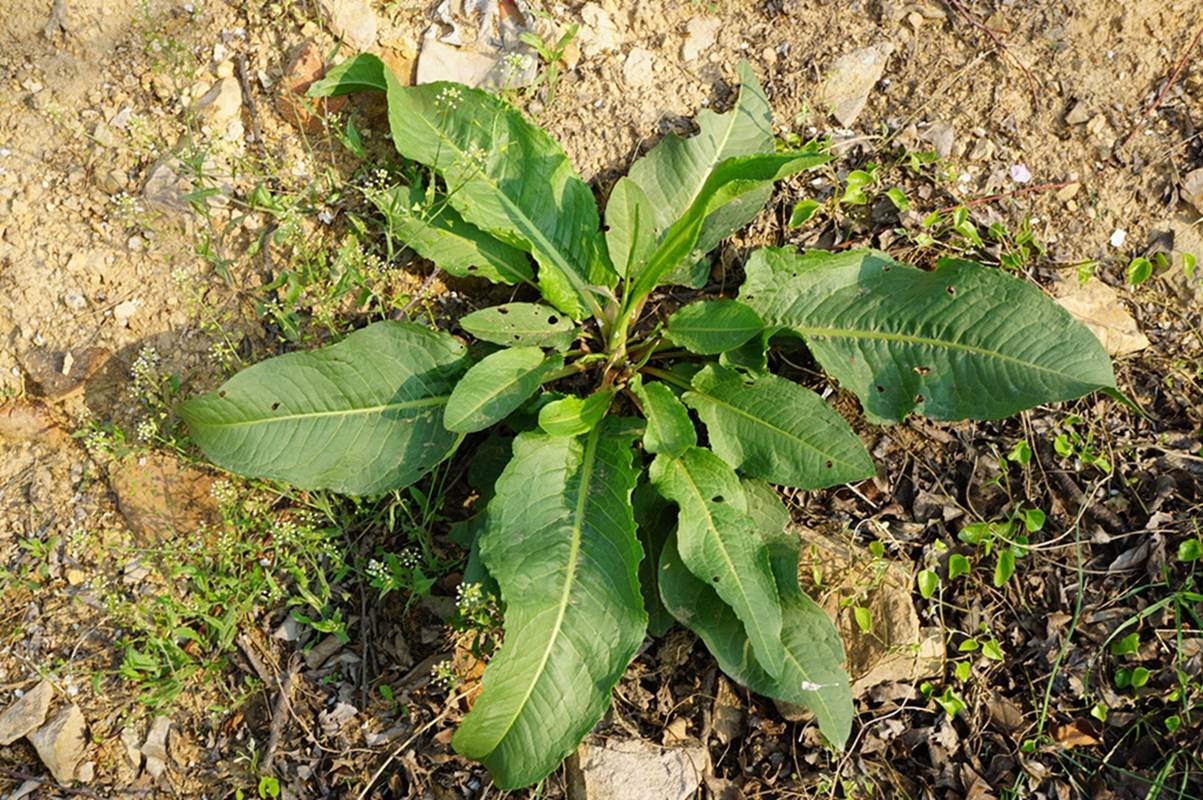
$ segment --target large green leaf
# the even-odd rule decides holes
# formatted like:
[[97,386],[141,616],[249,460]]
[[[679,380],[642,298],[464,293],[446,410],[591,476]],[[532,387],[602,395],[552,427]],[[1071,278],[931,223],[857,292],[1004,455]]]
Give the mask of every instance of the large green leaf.
[[513,459],[498,480],[479,548],[485,564],[500,586],[506,607],[503,644],[482,675],[483,691],[452,740],[456,751],[485,763],[500,789],[510,789],[534,783],[555,768],[604,714],[613,688],[643,639],[647,621],[636,576],[642,551],[636,539],[630,499],[637,475],[632,463],[632,434],[622,421],[609,419],[582,438],[553,437],[542,433],[524,433],[515,439]]
[[708,450],[693,446],[678,457],[657,456],[649,472],[651,482],[662,495],[676,503],[679,509],[677,547],[682,559],[691,572],[713,589],[742,622],[758,662],[767,674],[781,677],[785,656],[781,640],[782,612],[766,547],[748,514],[744,495],[738,477],[730,467]]
[[460,433],[469,433],[482,430],[502,420],[533,395],[549,374],[564,365],[561,356],[546,357],[540,348],[528,346],[500,350],[489,355],[471,367],[455,387],[445,407],[444,424],[448,430]]
[[351,334],[338,344],[313,351],[293,353],[263,361],[233,376],[217,391],[187,401],[178,409],[194,440],[214,463],[233,472],[285,481],[304,489],[329,489],[350,494],[374,494],[405,486],[424,474],[452,451],[459,437],[443,428],[442,413],[455,381],[465,368],[465,349],[451,336],[412,323],[379,322]]
[[666,335],[674,343],[696,354],[715,355],[738,348],[763,331],[764,325],[754,310],[738,301],[726,299],[700,301],[683,306],[669,317],[666,327]]
[[[490,93],[443,81],[404,88],[376,56],[362,53],[344,74],[354,77],[353,89],[386,86],[390,127],[395,147],[402,156],[434,168],[446,182],[448,200],[463,218],[510,245],[531,253],[539,266],[538,283],[545,298],[576,319],[588,312],[603,316],[597,287],[613,288],[618,277],[608,261],[601,237],[596,203],[587,185],[580,179],[556,142],[543,130],[524,119],[521,113]],[[322,91],[342,94],[342,84],[330,80]]]
[[605,213],[606,230],[605,239],[611,260],[618,274],[623,276],[638,273],[654,247],[658,232],[651,203],[638,185],[629,178],[623,177],[615,183],[608,200]]
[[803,336],[818,362],[859,398],[868,416],[877,421],[899,421],[912,410],[935,419],[988,419],[1005,417],[1038,404],[1074,398],[1096,389],[1115,386],[1108,355],[1093,334],[1037,288],[1023,280],[969,261],[942,260],[934,271],[924,271],[874,251],[799,255],[793,250],[768,248],[756,251],[749,260],[740,299],[757,310],[767,324],[787,328]]
[[[686,211],[702,191],[707,180],[718,164],[729,158],[771,152],[775,149],[771,109],[750,66],[745,62],[738,66],[741,87],[735,107],[721,115],[707,109],[699,112],[696,117],[698,132],[689,139],[670,133],[630,168],[628,180],[641,189],[653,214],[653,237],[659,237]],[[769,199],[772,187],[764,185],[708,212],[687,265],[706,265],[702,257],[728,236],[753,219]],[[669,280],[697,286],[705,279],[706,270],[696,269],[674,273]]]
[[740,619],[710,585],[694,576],[681,559],[675,532],[662,547],[658,578],[662,601],[677,620],[700,636],[726,674],[751,690],[768,697],[803,706],[814,712],[821,731],[834,746],[841,749],[847,741],[854,712],[848,678],[842,667],[844,653],[838,632],[821,607],[799,589],[797,574],[799,544],[795,536],[782,529],[787,516],[768,486],[744,483],[750,515],[758,523],[757,533],[771,553],[774,576],[782,608],[782,641],[786,657],[781,677],[775,680],[760,667]]
[[475,311],[460,319],[460,324],[463,329],[479,339],[507,346],[531,345],[559,349],[566,349],[580,332],[570,318],[555,309],[545,305],[533,303],[508,303]]
[[813,392],[791,381],[769,373],[746,375],[712,363],[693,377],[693,391],[685,393],[684,399],[698,414],[706,425],[712,449],[728,463],[748,475],[786,486],[813,489],[859,480],[874,475],[874,465],[864,446],[845,420]]
[[650,454],[664,453],[676,457],[697,443],[696,431],[685,407],[668,386],[655,381],[644,384],[640,376],[636,375],[629,385],[639,402],[648,423],[643,438],[644,447]]
[[609,408],[615,393],[613,389],[599,389],[587,397],[583,398],[571,396],[551,401],[539,409],[538,420],[539,427],[547,433],[556,436],[578,436],[591,430],[601,422]]
[[534,280],[528,257],[523,251],[505,244],[467,222],[448,204],[445,197],[436,197],[432,202],[423,190],[415,186],[397,185],[384,190],[368,193],[369,198],[385,218],[389,233],[446,272],[459,277],[481,277],[491,281],[509,284]]
[[706,221],[711,214],[738,198],[769,186],[778,179],[818,166],[830,160],[829,154],[808,150],[799,150],[730,158],[717,164],[709,174],[691,203],[667,230],[639,273],[627,276],[633,282],[627,296],[628,308],[638,303],[660,284],[667,274],[689,256],[699,241]]

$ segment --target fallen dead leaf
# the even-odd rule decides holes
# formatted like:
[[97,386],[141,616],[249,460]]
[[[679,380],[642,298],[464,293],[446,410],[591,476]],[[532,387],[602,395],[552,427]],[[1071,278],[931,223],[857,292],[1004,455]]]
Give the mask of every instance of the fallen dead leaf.
[[1092,746],[1100,743],[1093,731],[1094,726],[1088,720],[1076,720],[1067,724],[1055,727],[1052,731],[1053,739],[1064,749],[1071,749],[1075,747]]
[[1083,284],[1074,276],[1059,277],[1056,287],[1056,301],[1092,331],[1112,356],[1122,356],[1142,350],[1150,345],[1149,340],[1140,330],[1136,322],[1124,307],[1116,290],[1098,279],[1092,279]]

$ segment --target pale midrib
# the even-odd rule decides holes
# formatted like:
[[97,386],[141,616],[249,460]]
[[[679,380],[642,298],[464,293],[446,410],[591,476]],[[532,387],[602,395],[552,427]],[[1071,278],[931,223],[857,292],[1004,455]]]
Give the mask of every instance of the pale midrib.
[[789,325],[791,329],[805,336],[817,336],[833,338],[858,338],[898,342],[908,344],[923,345],[975,354],[1054,375],[1058,377],[1072,379],[1071,374],[1050,368],[1036,362],[1028,361],[1003,353],[964,343],[906,334],[862,329],[813,327]]
[[[518,207],[500,187],[493,181],[488,173],[481,169],[476,174],[482,182],[489,186],[508,208],[515,212],[514,217],[524,222],[522,230],[543,255],[551,261],[559,272],[567,279],[586,306],[591,306],[591,298],[587,292],[586,285],[572,269],[567,260],[562,257],[558,250],[529,218],[524,210]],[[441,141],[462,158],[467,158],[467,154],[451,139],[423,115],[417,115],[435,135]],[[466,220],[471,221],[467,210],[460,208],[460,213]]]
[[381,413],[392,410],[403,410],[444,404],[450,395],[440,395],[415,400],[371,406],[353,409],[307,412],[242,420],[230,422],[210,422],[200,423],[206,426],[226,428],[250,425],[271,424],[290,421],[316,419],[328,417],[347,417]]
[[599,437],[600,428],[594,428],[587,439],[581,465],[581,478],[575,507],[569,555],[563,588],[557,609],[557,614],[544,650],[522,697],[516,705],[511,718],[495,738],[498,745],[506,738],[524,709],[543,675],[555,643],[559,637],[568,606],[572,589],[574,585],[579,558],[585,512]]
[[826,451],[785,429],[773,424],[764,418],[755,416],[711,394],[695,389],[692,393],[705,398],[717,405],[735,414],[795,441],[802,446],[813,452],[851,468],[856,466],[852,463],[842,458],[837,454]]
[[[673,462],[692,492],[696,497],[706,519],[708,529],[714,532],[714,539],[731,575],[735,578],[735,582],[751,615],[752,609],[752,604],[746,589],[738,571],[722,538],[718,533],[718,529],[710,512],[704,496],[684,465],[679,459]],[[752,613],[753,619],[749,623],[759,628],[756,617]]]

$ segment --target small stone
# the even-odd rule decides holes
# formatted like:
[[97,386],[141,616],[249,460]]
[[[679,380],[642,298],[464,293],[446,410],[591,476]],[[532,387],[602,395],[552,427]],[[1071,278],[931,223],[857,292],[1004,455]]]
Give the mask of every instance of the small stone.
[[686,27],[686,38],[682,46],[682,56],[685,61],[693,61],[702,53],[711,47],[715,42],[722,25],[721,19],[714,17],[704,16],[691,19]]
[[293,49],[283,75],[275,89],[275,106],[282,116],[308,132],[314,133],[322,129],[322,116],[340,111],[349,99],[345,96],[325,98],[310,98],[305,95],[311,85],[326,74],[326,66],[322,51],[314,39],[309,38]]
[[1077,100],[1065,115],[1065,122],[1070,125],[1079,125],[1087,123],[1091,119],[1091,114],[1085,103]]
[[1074,181],[1069,183],[1057,191],[1055,196],[1058,201],[1063,202],[1067,202],[1077,195],[1082,185],[1078,182]]
[[74,311],[79,311],[84,309],[88,305],[85,298],[80,292],[73,290],[69,290],[64,294],[62,299],[65,306]]
[[179,160],[168,157],[154,164],[148,172],[143,187],[142,194],[148,208],[161,212],[185,215],[191,215],[194,210],[186,197],[194,190],[191,179],[182,174],[183,164]]
[[995,151],[995,144],[989,139],[984,137],[976,139],[968,155],[969,159],[975,161],[988,161],[993,155]]
[[6,746],[39,727],[45,720],[54,691],[52,684],[44,679],[13,703],[0,714],[0,746]]
[[655,68],[655,56],[649,51],[638,47],[632,49],[628,55],[623,67],[623,77],[627,85],[634,87],[645,86],[653,83]]
[[1109,240],[1110,245],[1115,248],[1122,248],[1126,241],[1127,233],[1124,229],[1117,228],[1112,233]]
[[127,189],[128,182],[125,173],[114,169],[106,169],[99,172],[96,178],[97,185],[101,190],[110,195],[115,195],[119,194]]
[[946,159],[951,155],[955,139],[955,130],[952,125],[944,122],[936,122],[922,132],[922,138],[930,143],[939,158]]
[[41,727],[26,736],[37,751],[39,756],[56,781],[64,785],[75,779],[76,768],[83,756],[86,746],[86,722],[82,712],[74,703],[63,708]]
[[95,771],[95,764],[91,761],[80,764],[76,771],[75,780],[83,784],[88,784],[93,780]]
[[369,4],[361,0],[319,0],[319,4],[328,22],[328,26],[332,33],[357,50],[362,51],[368,50],[375,45],[379,23],[375,13]]
[[1023,163],[1015,163],[1010,168],[1010,176],[1013,181],[1020,184],[1024,184],[1030,182],[1032,175],[1029,169]]
[[217,64],[214,71],[216,76],[219,78],[231,78],[234,76],[235,70],[234,64],[228,60],[224,60]]
[[850,126],[864,109],[870,92],[881,77],[889,57],[895,49],[891,42],[881,42],[852,52],[838,58],[829,71],[820,92],[820,101],[823,106],[829,107],[842,125]]
[[621,42],[619,31],[609,13],[597,3],[588,3],[580,10],[582,23],[577,36],[584,56],[591,59],[618,48]]
[[140,236],[134,235],[127,240],[127,248],[132,252],[143,252],[146,248],[146,240]]
[[572,70],[576,68],[581,59],[581,49],[576,39],[572,39],[564,48],[561,57],[561,62],[566,70]]
[[160,777],[165,769],[168,755],[167,750],[167,739],[172,723],[171,719],[166,716],[156,716],[153,721],[144,743],[139,750],[146,760],[146,771],[156,780]]
[[1192,171],[1183,176],[1181,187],[1183,197],[1199,214],[1203,214],[1203,167]]
[[76,568],[69,568],[64,571],[64,576],[68,584],[72,586],[77,586],[85,582],[87,575],[84,571]]
[[116,143],[116,138],[111,128],[103,122],[97,122],[93,130],[93,140],[100,146],[106,148],[112,148]]
[[126,324],[128,320],[134,316],[141,304],[141,300],[135,298],[118,303],[113,309],[113,314],[114,320],[120,324]]
[[221,79],[193,104],[195,111],[205,123],[215,129],[223,128],[226,124],[240,115],[243,99],[241,87],[236,79],[231,77]]

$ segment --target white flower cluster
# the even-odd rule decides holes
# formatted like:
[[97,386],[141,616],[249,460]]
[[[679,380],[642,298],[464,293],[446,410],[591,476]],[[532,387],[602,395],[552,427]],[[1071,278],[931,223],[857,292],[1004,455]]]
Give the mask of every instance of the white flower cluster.
[[150,417],[146,417],[139,422],[136,428],[136,434],[139,440],[146,443],[152,443],[159,434],[159,428],[156,422]]
[[211,487],[210,492],[214,499],[222,509],[228,509],[233,507],[238,501],[238,492],[228,480],[221,479],[214,482]]
[[456,588],[456,605],[461,614],[466,617],[471,616],[486,609],[488,605],[488,599],[485,594],[480,583],[476,582],[462,583]]
[[389,571],[385,564],[376,559],[371,559],[368,564],[365,570],[370,582],[379,583],[386,583],[390,578]]
[[130,368],[132,380],[131,390],[135,396],[146,399],[153,395],[158,389],[160,380],[158,371],[161,361],[160,355],[152,345],[145,345]]
[[442,89],[437,96],[435,103],[437,109],[444,110],[450,110],[454,109],[462,98],[462,91],[457,87],[453,86],[449,86]]

